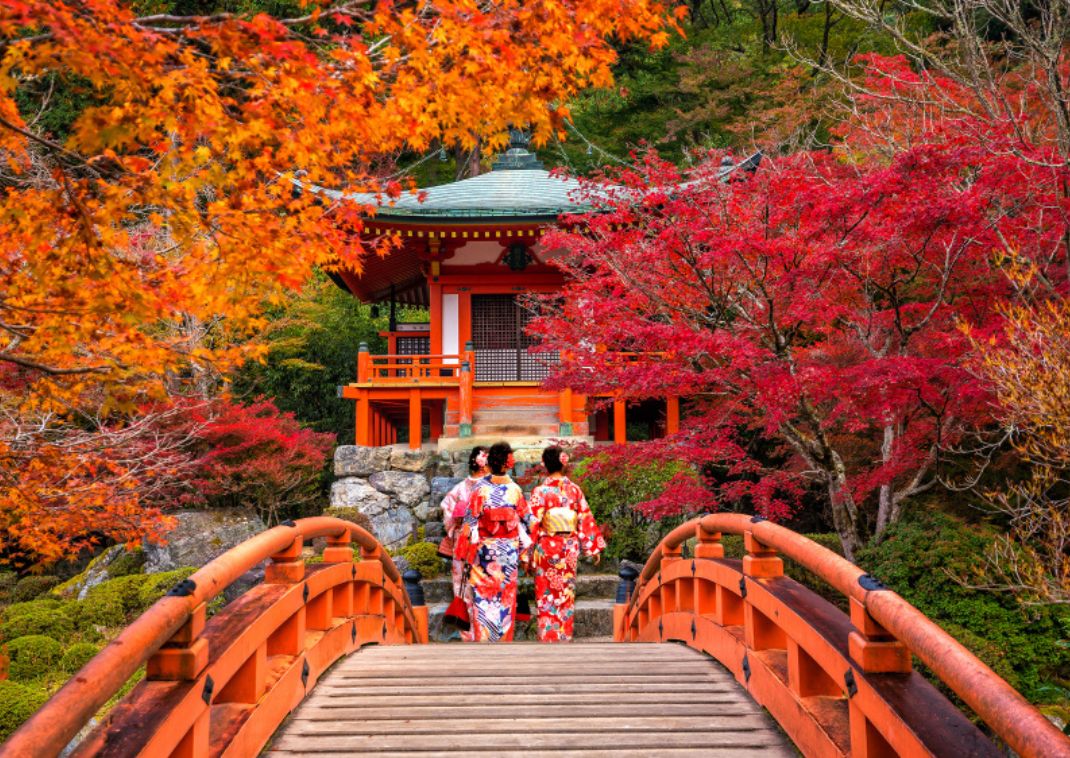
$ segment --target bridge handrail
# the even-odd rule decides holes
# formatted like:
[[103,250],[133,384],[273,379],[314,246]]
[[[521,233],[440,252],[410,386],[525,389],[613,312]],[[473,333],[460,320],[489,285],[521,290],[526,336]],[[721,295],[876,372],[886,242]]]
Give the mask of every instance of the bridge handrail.
[[965,647],[895,592],[887,588],[867,589],[859,582],[866,572],[838,554],[793,531],[766,520],[742,514],[710,514],[685,522],[663,538],[644,566],[628,605],[630,610],[642,595],[643,584],[658,575],[663,558],[678,556],[683,543],[692,537],[702,541],[719,541],[721,533],[752,536],[759,543],[784,555],[818,576],[839,592],[858,603],[875,622],[902,643],[979,716],[1013,750],[1021,756],[1052,756],[1070,754],[1066,736],[1019,693]]
[[333,538],[340,543],[354,541],[361,546],[362,560],[379,560],[387,577],[397,583],[400,575],[389,554],[384,551],[375,537],[355,524],[338,518],[321,516],[302,519],[269,529],[227,551],[204,566],[145,611],[81,669],[2,745],[4,755],[21,756],[58,755],[100,709],[150,657],[159,651],[190,619],[195,609],[211,601],[242,575],[263,561],[283,552],[298,539]]

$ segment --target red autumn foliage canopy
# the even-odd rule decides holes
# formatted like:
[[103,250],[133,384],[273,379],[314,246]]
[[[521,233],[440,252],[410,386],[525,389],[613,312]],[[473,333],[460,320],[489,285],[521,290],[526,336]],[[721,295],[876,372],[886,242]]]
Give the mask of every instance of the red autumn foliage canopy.
[[[709,495],[691,508],[746,507],[771,517],[784,517],[795,509],[807,481],[818,481],[827,492],[835,524],[848,555],[897,519],[906,499],[935,485],[943,453],[992,417],[987,387],[965,367],[973,336],[997,333],[1001,303],[1014,294],[998,263],[1010,255],[1027,257],[1046,269],[1060,264],[1058,240],[1066,227],[1058,191],[1061,170],[1045,160],[1020,160],[1020,130],[1004,124],[924,112],[922,88],[942,87],[946,98],[967,98],[969,93],[910,73],[899,60],[874,60],[871,83],[893,97],[860,101],[866,109],[858,123],[846,124],[841,150],[767,160],[755,174],[718,178],[716,158],[686,176],[654,157],[616,177],[618,188],[592,187],[591,197],[601,210],[546,239],[547,246],[568,251],[557,262],[572,282],[532,329],[565,358],[550,383],[602,397],[655,398],[673,394],[692,399],[692,414],[676,438],[620,453],[627,457],[656,455],[712,464]],[[888,123],[912,130],[910,142],[885,151],[896,135],[873,129]],[[653,511],[660,515],[685,503],[670,493]],[[897,100],[912,80],[919,91]]]

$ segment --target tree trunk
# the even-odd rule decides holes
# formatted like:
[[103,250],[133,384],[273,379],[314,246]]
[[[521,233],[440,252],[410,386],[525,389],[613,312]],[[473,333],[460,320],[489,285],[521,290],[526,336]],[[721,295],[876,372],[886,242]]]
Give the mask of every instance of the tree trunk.
[[845,557],[854,563],[857,551],[866,544],[866,536],[863,530],[857,506],[847,485],[845,469],[837,453],[831,452],[835,470],[828,472],[828,489],[834,524],[841,541]]

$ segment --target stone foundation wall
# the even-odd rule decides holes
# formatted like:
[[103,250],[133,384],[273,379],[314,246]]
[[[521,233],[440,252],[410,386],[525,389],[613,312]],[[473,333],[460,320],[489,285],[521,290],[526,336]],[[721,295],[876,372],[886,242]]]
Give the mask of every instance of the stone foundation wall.
[[440,502],[453,486],[467,474],[468,451],[444,452],[407,450],[388,447],[346,446],[336,447],[334,459],[334,473],[337,478],[331,487],[330,504],[332,508],[351,508],[365,515],[370,521],[377,538],[388,548],[401,547],[419,527],[424,527],[426,541],[438,542],[443,537]]

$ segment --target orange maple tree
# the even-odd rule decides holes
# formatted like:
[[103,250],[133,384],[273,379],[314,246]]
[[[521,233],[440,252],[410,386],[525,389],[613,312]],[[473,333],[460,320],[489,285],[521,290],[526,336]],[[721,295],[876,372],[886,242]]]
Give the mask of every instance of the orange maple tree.
[[[365,251],[355,236],[368,209],[344,202],[329,204],[292,190],[297,171],[309,182],[395,193],[399,185],[379,180],[385,160],[403,150],[426,150],[440,144],[500,146],[508,124],[528,124],[539,141],[553,133],[567,114],[566,101],[582,87],[608,84],[615,54],[608,40],[644,39],[654,46],[665,44],[670,24],[658,0],[433,0],[421,3],[360,0],[305,0],[295,18],[223,13],[215,16],[139,15],[123,0],[0,0],[0,403],[0,529],[20,548],[56,558],[77,536],[65,527],[20,539],[20,525],[90,515],[99,534],[133,540],[161,523],[112,486],[90,486],[91,500],[65,494],[57,471],[85,471],[89,483],[101,459],[118,468],[109,481],[128,481],[118,457],[92,445],[66,445],[64,430],[86,427],[86,418],[114,420],[165,394],[169,383],[221,371],[257,354],[264,309],[304,282],[315,267],[343,262],[358,269],[363,254],[386,254],[390,243]],[[78,91],[86,103],[62,138],[41,129],[33,106],[45,107],[53,86]]]

